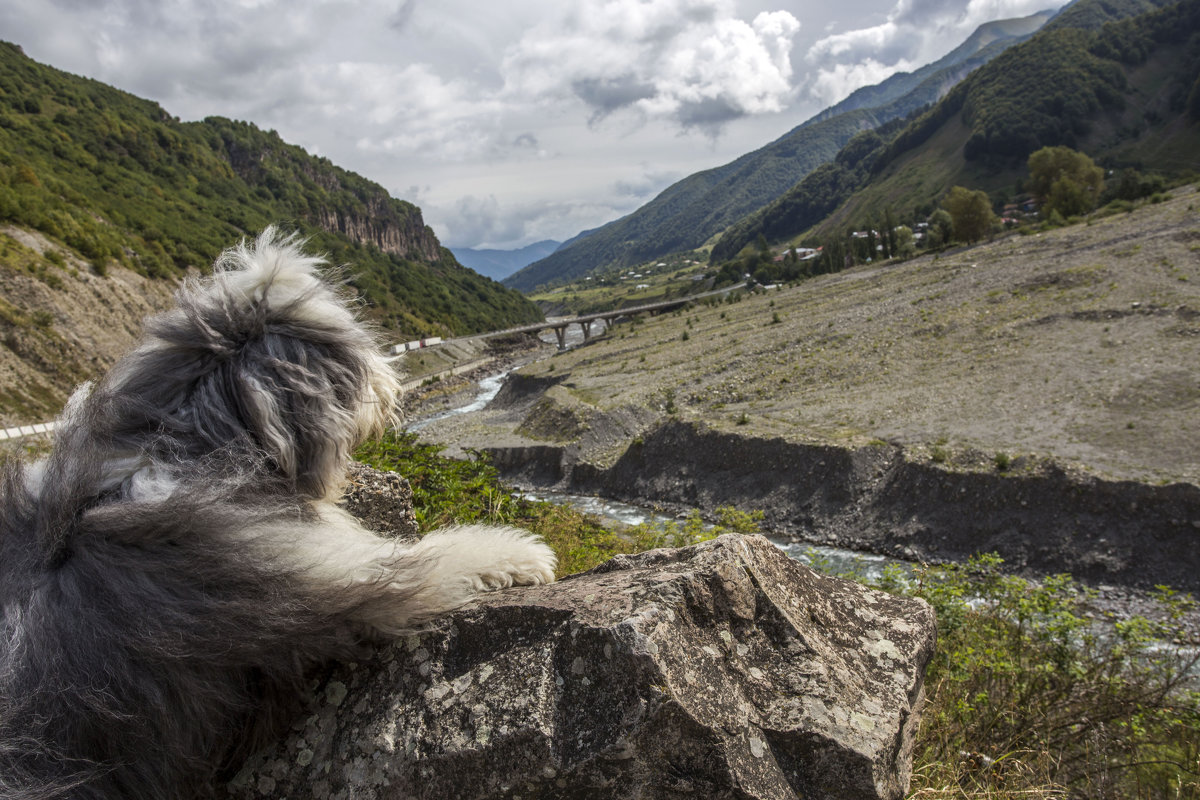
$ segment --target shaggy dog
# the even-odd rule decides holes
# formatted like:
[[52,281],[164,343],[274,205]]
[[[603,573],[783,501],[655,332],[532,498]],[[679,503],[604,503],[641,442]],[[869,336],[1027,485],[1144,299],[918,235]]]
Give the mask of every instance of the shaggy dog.
[[553,581],[555,556],[543,542],[512,528],[461,527],[432,532],[414,544],[375,536],[335,505],[353,447],[392,422],[397,378],[346,297],[319,273],[324,260],[303,254],[299,240],[266,230],[251,249],[244,244],[223,254],[210,278],[184,283],[176,308],[149,320],[143,340],[96,385],[79,388],[64,409],[49,458],[25,468],[12,459],[3,469],[0,503],[0,595],[4,623],[0,643],[0,796],[7,798],[184,798],[196,796],[255,746],[254,731],[272,727],[312,665],[352,653],[364,639],[409,630],[489,589]]

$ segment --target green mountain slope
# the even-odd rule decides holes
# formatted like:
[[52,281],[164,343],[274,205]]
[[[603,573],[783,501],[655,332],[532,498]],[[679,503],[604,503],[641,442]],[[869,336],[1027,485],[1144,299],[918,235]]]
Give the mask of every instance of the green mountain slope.
[[[1013,44],[1024,39],[1050,16],[1046,13],[1026,18],[982,26],[968,41],[938,62],[914,73],[894,76],[876,87],[871,87],[820,113],[777,140],[730,163],[683,179],[631,214],[564,245],[558,251],[503,280],[506,285],[526,291],[576,278],[600,268],[633,265],[671,253],[697,248],[730,225],[774,200],[823,163],[829,162],[856,133],[875,128],[933,102],[968,73]],[[871,108],[862,107],[863,101],[877,104]]]
[[220,118],[182,124],[156,104],[92,81],[30,61],[15,45],[0,43],[0,221],[37,229],[82,255],[98,274],[119,263],[152,277],[174,278],[190,267],[204,269],[221,249],[273,222],[305,233],[336,263],[352,264],[351,284],[369,301],[369,315],[401,335],[470,333],[540,319],[540,312],[522,296],[461,266],[424,223],[417,206],[393,198],[380,186],[281,140],[275,132]]
[[[1200,146],[1200,128],[1190,122],[1185,109],[1200,63],[1196,2],[1192,1],[1089,31],[1050,24],[1026,43],[1013,47],[959,84],[938,104],[888,140],[860,142],[859,152],[844,152],[767,207],[732,226],[712,250],[713,261],[730,258],[762,234],[771,242],[793,238],[819,225],[819,232],[880,220],[890,207],[901,220],[921,219],[952,185],[959,184],[1003,194],[1011,191],[1024,173],[1026,156],[1043,146],[1064,144],[1082,150],[1112,167],[1130,166],[1172,173],[1195,168],[1193,155]],[[1089,21],[1116,13],[1114,2],[1091,0],[1070,7],[1074,19]],[[1136,12],[1145,4],[1133,1],[1123,8]]]
[[1122,20],[1160,9],[1168,4],[1162,0],[1075,0],[1066,6],[1046,25],[1046,29],[1069,28],[1088,30],[1095,30],[1107,23]]

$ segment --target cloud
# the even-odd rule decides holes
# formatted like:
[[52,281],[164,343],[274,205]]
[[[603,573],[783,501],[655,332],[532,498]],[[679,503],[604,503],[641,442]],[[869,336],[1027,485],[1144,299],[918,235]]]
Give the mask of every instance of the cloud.
[[787,11],[761,12],[750,23],[736,16],[730,0],[585,0],[565,5],[564,11],[534,27],[506,51],[501,67],[507,97],[548,105],[572,98],[587,107],[593,124],[615,114],[630,114],[635,121],[667,120],[684,129],[700,128],[712,133],[734,118],[783,110],[792,94],[790,50],[800,23]]
[[408,28],[412,20],[416,7],[416,0],[402,0],[396,10],[387,20],[387,25],[397,31],[402,32]]
[[898,0],[882,24],[830,34],[813,43],[805,54],[805,61],[814,67],[807,80],[808,93],[825,104],[835,104],[860,87],[877,83],[896,72],[909,71],[938,59],[962,42],[980,25],[987,21],[1025,16],[1046,8],[1045,0],[971,0],[965,5],[959,0]]
[[674,170],[664,170],[652,168],[649,164],[643,163],[641,174],[631,179],[621,179],[613,182],[610,186],[615,197],[620,198],[625,202],[643,203],[660,193],[664,188],[676,182],[686,176]]
[[581,230],[595,227],[628,212],[629,208],[619,208],[600,201],[538,200],[518,203],[508,202],[502,203],[493,195],[466,195],[443,207],[425,205],[426,218],[437,218],[439,236],[448,247],[470,247],[480,249],[515,249],[536,241],[563,238]]
[[328,3],[312,3],[303,14],[291,14],[275,0],[240,0],[227,14],[207,3],[158,3],[151,0],[111,0],[97,4],[57,0],[58,12],[67,11],[75,18],[76,32],[88,31],[89,44],[81,54],[104,79],[135,93],[152,96],[169,103],[172,98],[205,97],[216,103],[244,93],[254,81],[266,82],[304,62],[306,53],[318,44],[336,18],[336,10]]
[[834,64],[830,67],[819,70],[809,87],[810,94],[819,100],[823,106],[833,105],[845,98],[858,88],[876,84],[898,71],[911,71],[914,66],[903,60],[887,65],[867,57],[863,62],[848,64]]

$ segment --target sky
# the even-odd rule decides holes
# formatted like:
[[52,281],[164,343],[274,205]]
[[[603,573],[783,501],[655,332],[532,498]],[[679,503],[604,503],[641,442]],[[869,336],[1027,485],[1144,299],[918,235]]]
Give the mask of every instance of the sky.
[[510,249],[545,239],[562,240],[632,212],[681,177],[723,164],[768,143],[859,87],[934,61],[958,45],[982,22],[1021,16],[1063,4],[1060,0],[727,0],[5,0],[0,6],[0,39],[18,43],[31,58],[153,100],[184,121],[215,115],[249,121],[384,186],[392,195],[420,205],[425,218],[445,246]]

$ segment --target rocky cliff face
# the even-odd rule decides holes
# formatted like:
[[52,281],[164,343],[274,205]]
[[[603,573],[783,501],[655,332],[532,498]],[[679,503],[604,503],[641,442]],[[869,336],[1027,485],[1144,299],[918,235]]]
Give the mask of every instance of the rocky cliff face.
[[225,139],[225,152],[235,173],[252,186],[264,186],[272,190],[272,181],[279,178],[271,174],[273,165],[284,166],[286,172],[297,173],[320,188],[328,198],[353,198],[353,202],[342,202],[311,206],[306,220],[325,230],[342,234],[357,243],[374,245],[386,253],[413,260],[435,262],[442,257],[441,246],[431,228],[424,224],[420,209],[411,204],[391,197],[380,187],[362,180],[353,181],[349,174],[325,160],[313,157],[273,136],[265,145],[249,147],[233,139]]
[[407,215],[399,215],[393,205],[395,201],[385,197],[367,198],[363,211],[355,213],[347,213],[327,208],[318,209],[309,220],[325,230],[342,233],[355,242],[374,245],[384,252],[406,258],[430,262],[436,262],[441,256],[440,244],[429,227],[424,225],[420,211],[416,209]]
[[1023,464],[1008,471],[958,471],[910,458],[903,448],[884,444],[853,448],[733,435],[693,423],[668,421],[647,432],[610,465],[599,466],[580,459],[577,446],[550,445],[482,448],[507,478],[522,484],[615,497],[647,505],[663,504],[712,510],[723,505],[764,510],[767,529],[831,545],[885,553],[912,560],[961,560],[980,552],[998,552],[1010,567],[1038,574],[1067,572],[1087,582],[1149,588],[1161,583],[1186,591],[1200,590],[1200,489],[1189,483],[1162,485],[1101,479],[1048,462]]
[[923,674],[934,645],[934,614],[923,602],[880,593],[852,583],[819,575],[789,559],[762,537],[729,535],[697,546],[621,557],[551,586],[499,592],[448,616],[428,631],[384,647],[370,660],[337,668],[315,687],[287,737],[250,761],[224,790],[233,798],[572,798],[900,798],[907,791],[914,737],[923,695]]

